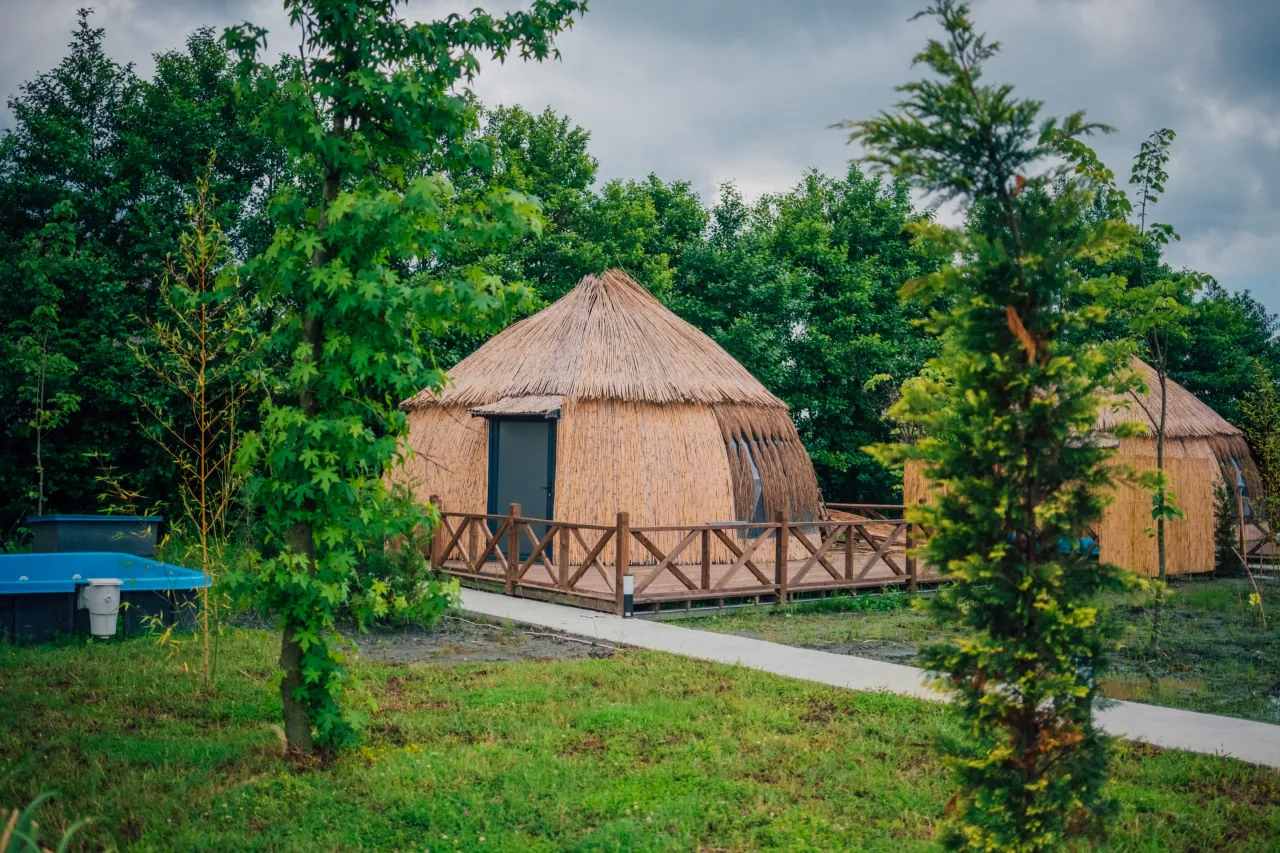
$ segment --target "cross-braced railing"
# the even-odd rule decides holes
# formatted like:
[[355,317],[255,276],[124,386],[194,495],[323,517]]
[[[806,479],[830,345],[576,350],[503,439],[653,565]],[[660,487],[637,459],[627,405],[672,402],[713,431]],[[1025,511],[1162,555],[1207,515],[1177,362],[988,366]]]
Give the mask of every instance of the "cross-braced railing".
[[765,598],[781,601],[796,593],[900,584],[913,591],[922,575],[911,548],[920,538],[918,529],[903,518],[901,505],[838,505],[841,519],[793,521],[781,512],[770,522],[738,522],[632,527],[627,513],[619,512],[613,526],[524,517],[518,504],[505,515],[440,511],[440,525],[431,539],[431,564],[455,576],[500,583],[509,595],[523,589],[548,591],[595,600],[598,605],[621,611],[625,576],[631,575],[636,606],[715,599]]

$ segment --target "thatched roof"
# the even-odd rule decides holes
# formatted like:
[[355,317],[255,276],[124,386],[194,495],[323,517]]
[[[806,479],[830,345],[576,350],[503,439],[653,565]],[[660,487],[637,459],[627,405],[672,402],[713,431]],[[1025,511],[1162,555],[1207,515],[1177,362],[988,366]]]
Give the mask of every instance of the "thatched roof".
[[538,313],[506,329],[448,371],[453,383],[437,395],[426,389],[401,405],[407,409],[431,405],[482,406],[513,397],[559,397],[659,403],[746,404],[785,409],[784,405],[712,339],[675,315],[621,270],[611,270],[600,275],[588,275],[568,294]]
[[[1181,385],[1169,379],[1167,383],[1167,409],[1165,434],[1167,438],[1220,438],[1243,435],[1240,431]],[[1134,391],[1121,398],[1127,405],[1123,408],[1115,409],[1104,405],[1100,411],[1098,427],[1107,432],[1120,423],[1138,422],[1146,424],[1149,436],[1155,435],[1160,409],[1160,395],[1158,375],[1153,368],[1135,357],[1131,366],[1143,379],[1148,389],[1144,395]]]

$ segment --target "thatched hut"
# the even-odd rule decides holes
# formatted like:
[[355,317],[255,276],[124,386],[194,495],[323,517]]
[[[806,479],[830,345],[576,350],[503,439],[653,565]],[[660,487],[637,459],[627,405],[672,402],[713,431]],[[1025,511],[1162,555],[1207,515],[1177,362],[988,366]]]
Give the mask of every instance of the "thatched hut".
[[511,502],[520,503],[524,517],[610,525],[619,511],[628,511],[632,526],[765,521],[784,508],[794,520],[816,519],[821,514],[821,499],[812,464],[783,403],[710,338],[675,315],[622,271],[589,276],[557,302],[497,335],[449,371],[450,383],[441,393],[425,390],[402,404],[409,414],[411,455],[399,475],[422,497],[437,494],[446,512],[506,513]]
[[[1166,524],[1166,566],[1170,575],[1211,572],[1214,566],[1215,486],[1223,482],[1236,494],[1242,486],[1248,494],[1258,494],[1259,478],[1252,457],[1242,433],[1178,383],[1168,380],[1164,462],[1175,504],[1185,513],[1185,518]],[[1158,574],[1156,539],[1147,532],[1153,528],[1150,492],[1129,484],[1119,484],[1097,530],[1101,559],[1150,576]],[[1155,370],[1136,358],[1133,365],[1149,388],[1146,393],[1133,392],[1120,400],[1121,407],[1103,406],[1097,427],[1106,434],[1123,422],[1136,422],[1146,425],[1148,435],[1118,440],[1117,461],[1138,470],[1156,468],[1155,430],[1160,410],[1159,383]],[[927,500],[930,486],[919,463],[909,463],[904,474],[904,503],[913,504]]]

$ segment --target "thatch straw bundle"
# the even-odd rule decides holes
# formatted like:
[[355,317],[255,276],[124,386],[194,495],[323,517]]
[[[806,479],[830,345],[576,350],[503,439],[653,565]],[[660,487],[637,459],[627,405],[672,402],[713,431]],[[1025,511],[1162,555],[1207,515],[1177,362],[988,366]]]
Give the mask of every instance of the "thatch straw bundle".
[[[450,371],[451,384],[438,394],[425,390],[403,404],[409,412],[411,458],[396,476],[405,479],[423,499],[438,493],[446,511],[486,512],[488,503],[488,418],[524,413],[560,413],[556,428],[555,520],[612,525],[619,511],[629,512],[632,527],[754,520],[758,475],[765,519],[786,508],[793,519],[818,519],[822,505],[813,467],[784,405],[710,338],[673,314],[626,274],[615,270],[586,278],[561,300],[499,334]],[[662,533],[649,537],[664,550],[680,540],[679,533]],[[718,561],[733,559],[716,539],[712,557]],[[686,551],[682,562],[700,558],[696,544]],[[633,547],[637,562],[650,556]]]
[[432,494],[438,495],[443,506],[454,512],[483,513],[487,511],[487,481],[488,437],[486,420],[472,416],[465,408],[437,406],[412,410],[409,414],[409,451],[404,466],[393,475],[413,487],[417,495],[425,500]]
[[[1170,379],[1167,386],[1165,462],[1174,504],[1185,514],[1185,518],[1166,524],[1167,571],[1171,574],[1203,573],[1214,570],[1215,486],[1224,481],[1234,490],[1239,470],[1251,495],[1259,495],[1260,479],[1243,434],[1183,387]],[[1116,488],[1098,529],[1101,559],[1150,576],[1158,574],[1158,556],[1154,537],[1150,492],[1124,482]],[[1155,370],[1136,358],[1132,364],[1149,389],[1144,393],[1133,392],[1101,408],[1097,428],[1106,434],[1122,423],[1141,423],[1147,428],[1147,435],[1120,440],[1115,462],[1136,471],[1156,468],[1156,429],[1160,408],[1159,385]],[[910,462],[904,472],[904,502],[911,504],[927,501],[932,488],[919,463]]]

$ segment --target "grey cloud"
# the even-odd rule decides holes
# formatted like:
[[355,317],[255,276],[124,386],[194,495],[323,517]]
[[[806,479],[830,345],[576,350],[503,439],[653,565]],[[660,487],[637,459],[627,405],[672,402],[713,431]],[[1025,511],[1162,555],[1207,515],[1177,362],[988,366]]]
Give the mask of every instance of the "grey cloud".
[[1123,179],[1141,140],[1154,129],[1167,126],[1179,131],[1165,196],[1155,211],[1156,219],[1173,224],[1184,238],[1168,252],[1172,263],[1205,269],[1231,287],[1250,287],[1274,309],[1280,308],[1280,280],[1270,274],[1280,242],[1280,112],[1274,107],[1280,76],[1274,66],[1240,65],[1233,45],[1246,21],[1257,30],[1269,26],[1272,41],[1280,35],[1280,20],[1269,3],[1131,0],[1122,4],[1100,0],[1024,3],[1013,0],[987,0],[977,10],[1007,48],[997,67],[1002,75],[1018,81],[1020,91],[1047,99],[1047,109],[1058,112],[1085,107],[1092,118],[1115,125],[1117,132],[1096,142],[1101,155]]
[[1274,105],[1280,102],[1280,52],[1277,48],[1277,36],[1280,32],[1280,3],[1254,0],[1221,0],[1212,8],[1219,40],[1219,51],[1209,70],[1229,94],[1258,97]]
[[[477,93],[486,103],[519,103],[536,111],[548,105],[590,130],[602,177],[640,177],[652,170],[666,179],[689,179],[709,200],[721,180],[736,180],[748,195],[785,189],[809,166],[840,173],[855,154],[831,123],[871,115],[894,104],[894,86],[919,75],[910,58],[937,29],[931,22],[906,23],[922,0],[591,0],[591,11],[559,41],[564,61],[531,66],[515,62],[487,67],[475,84]],[[1280,4],[1274,0],[973,0],[975,19],[1004,45],[988,76],[1016,83],[1019,94],[1044,99],[1048,114],[1083,109],[1118,132],[1096,140],[1100,153],[1122,179],[1142,138],[1164,125],[1179,131],[1167,194],[1155,216],[1175,225],[1184,238],[1170,253],[1171,260],[1210,272],[1230,287],[1250,288],[1274,309],[1280,309],[1280,279],[1271,271],[1280,252],[1280,50]],[[186,33],[199,25],[225,25],[247,19],[272,29],[271,48],[287,51],[295,40],[276,0],[108,0],[94,19],[107,28],[108,48],[120,60],[135,60],[145,74],[152,53],[180,45]],[[9,0],[0,34],[0,88],[7,92],[61,57],[79,0]],[[424,18],[447,11],[464,12],[481,0],[442,0],[409,5],[409,15]],[[518,4],[499,0],[494,10]]]
[[862,0],[852,3],[845,0],[739,0],[735,2],[690,2],[686,0],[649,0],[645,2],[619,2],[593,3],[587,20],[598,17],[608,18],[610,26],[632,31],[657,33],[666,38],[700,42],[757,41],[766,42],[781,35],[804,33],[826,40],[838,39],[851,29],[876,29],[891,21],[905,19],[907,6],[898,0]]

